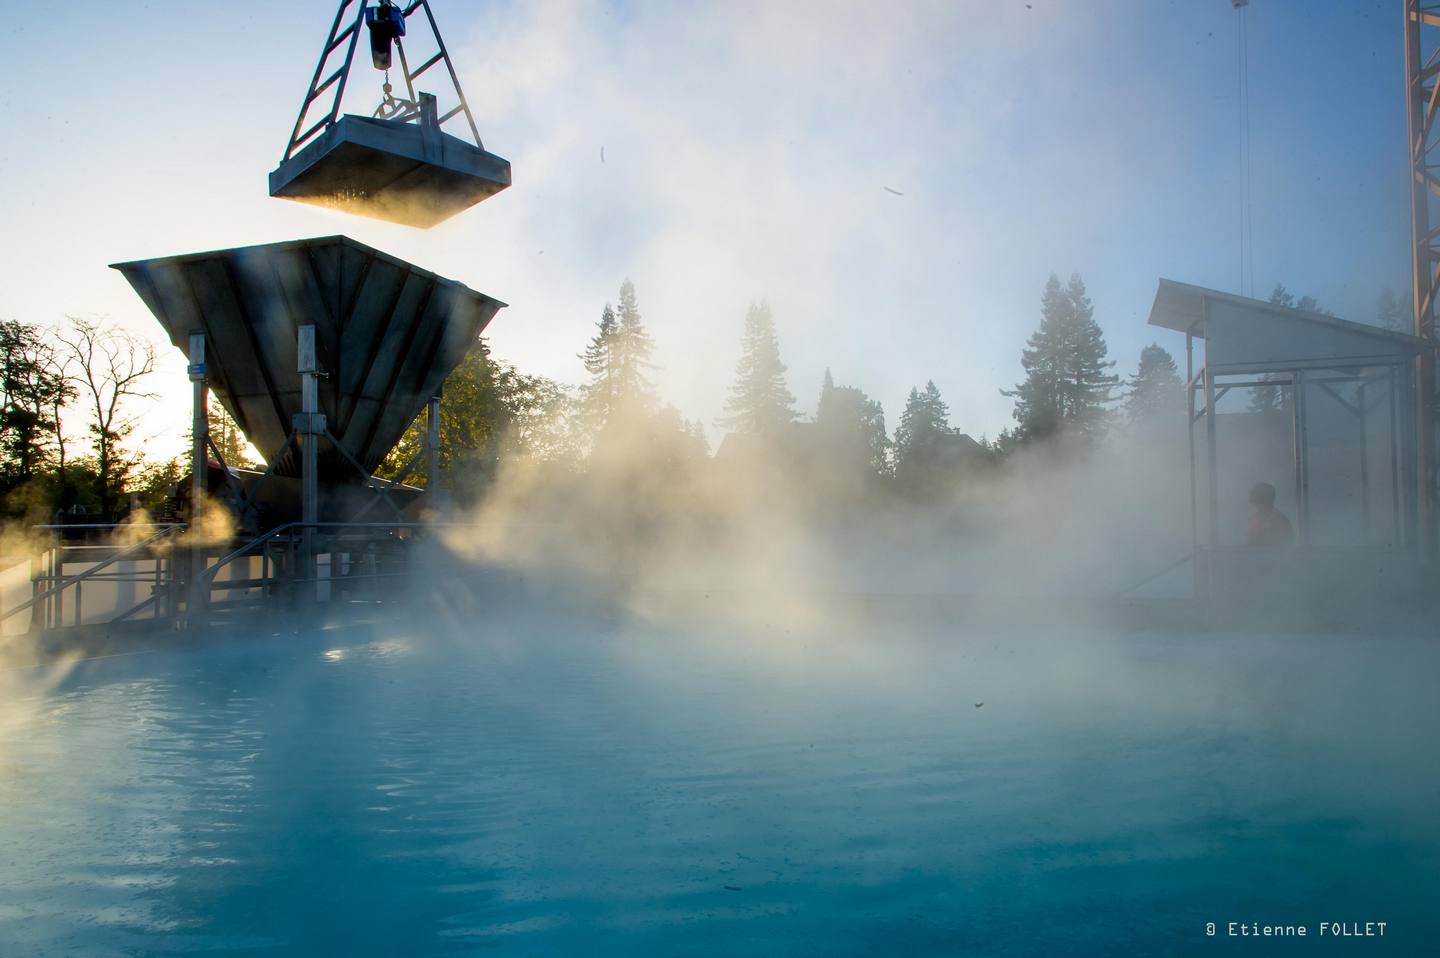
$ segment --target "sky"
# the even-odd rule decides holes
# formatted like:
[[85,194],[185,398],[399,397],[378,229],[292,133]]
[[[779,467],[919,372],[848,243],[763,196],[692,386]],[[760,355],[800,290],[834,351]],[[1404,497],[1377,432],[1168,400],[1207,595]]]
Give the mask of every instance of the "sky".
[[[269,198],[265,177],[278,163],[336,8],[329,0],[111,4],[52,0],[10,23],[11,118],[0,140],[7,189],[0,193],[0,318],[50,325],[71,314],[101,318],[162,344],[155,389],[164,399],[137,433],[157,456],[179,452],[189,420],[184,360],[110,262],[341,232],[507,302],[488,333],[496,357],[572,385],[584,377],[577,355],[624,278],[632,279],[657,349],[657,386],[687,416],[714,426],[733,376],[747,304],[770,302],[799,411],[811,415],[825,369],[882,402],[892,430],[910,389],[933,379],[950,407],[953,425],[978,437],[1011,425],[1011,401],[998,392],[1021,380],[1020,351],[1038,323],[1040,293],[1050,273],[1084,277],[1119,374],[1132,374],[1141,348],[1155,340],[1182,359],[1183,337],[1144,323],[1160,276],[1264,298],[1277,282],[1346,318],[1371,322],[1381,287],[1409,288],[1402,28],[1400,1],[1253,0],[1249,7],[1253,280],[1242,285],[1237,15],[1229,0],[1009,0],[657,3],[590,0],[431,0],[486,147],[512,161],[514,186],[428,232]],[[380,76],[358,58],[345,107],[367,114],[378,100]]]

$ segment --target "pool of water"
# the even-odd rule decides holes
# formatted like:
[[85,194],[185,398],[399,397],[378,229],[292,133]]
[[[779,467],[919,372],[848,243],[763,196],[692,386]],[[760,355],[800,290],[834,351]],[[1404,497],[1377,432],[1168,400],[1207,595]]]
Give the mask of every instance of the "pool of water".
[[[47,683],[38,672],[7,672],[0,734],[0,954],[779,955],[948,955],[1435,954],[1440,876],[1440,760],[1430,738],[1439,718],[1435,645],[1415,639],[965,632],[880,619],[855,628],[811,629],[759,622],[689,627],[552,617],[433,632],[434,626],[340,628],[88,661]],[[1307,939],[1227,936],[1230,921],[1307,927]],[[1386,922],[1384,938],[1320,938],[1320,922]]]

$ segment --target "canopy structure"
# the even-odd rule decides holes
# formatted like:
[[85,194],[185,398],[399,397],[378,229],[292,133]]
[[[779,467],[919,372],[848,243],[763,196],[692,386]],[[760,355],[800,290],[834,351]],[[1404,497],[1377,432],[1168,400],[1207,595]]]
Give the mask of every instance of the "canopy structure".
[[[302,325],[314,324],[319,407],[338,446],[366,471],[373,471],[467,353],[504,303],[348,238],[331,236],[115,264],[165,329],[172,343],[185,351],[191,333],[204,333],[206,375],[222,404],[278,475],[297,475],[299,465],[289,442],[296,414],[302,412],[302,382],[297,367],[297,332]],[[327,480],[352,478],[355,470],[338,450],[321,452],[319,470]]]
[[1410,334],[1164,279],[1158,285],[1149,323],[1185,333],[1193,532],[1196,553],[1206,560],[1196,568],[1207,581],[1196,583],[1213,596],[1254,589],[1274,573],[1257,574],[1256,564],[1271,563],[1250,523],[1251,495],[1262,483],[1271,486],[1276,508],[1293,523],[1292,566],[1317,563],[1325,555],[1340,556],[1322,588],[1307,579],[1308,597],[1322,592],[1337,596],[1372,572],[1377,580],[1399,574],[1396,552],[1413,553],[1421,542],[1416,506],[1419,487],[1415,420],[1415,366],[1427,344]]
[[[510,162],[486,150],[427,0],[410,0],[402,6],[391,0],[341,0],[280,164],[269,176],[270,195],[427,229],[511,185]],[[361,36],[368,28],[373,65],[384,76],[380,101],[368,117],[341,112]],[[447,78],[431,73],[442,85],[444,108],[436,94],[418,91],[416,85],[430,70],[443,66]],[[397,70],[404,87],[398,93],[390,81],[392,67]],[[445,131],[445,124],[454,119],[460,135]],[[420,45],[419,32],[427,32],[431,39]],[[407,53],[406,35],[413,41]]]
[[1350,321],[1325,313],[1291,307],[1161,278],[1150,313],[1149,324],[1178,331],[1206,341],[1205,368],[1218,372],[1257,373],[1339,361],[1350,365],[1371,358],[1383,363],[1413,359],[1425,344],[1409,333]]

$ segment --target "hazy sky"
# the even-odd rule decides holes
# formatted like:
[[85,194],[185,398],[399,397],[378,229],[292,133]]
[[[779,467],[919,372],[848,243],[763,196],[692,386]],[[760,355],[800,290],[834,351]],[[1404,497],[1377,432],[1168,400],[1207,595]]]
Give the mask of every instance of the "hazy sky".
[[[25,7],[8,40],[11,115],[0,143],[7,187],[0,197],[0,317],[49,324],[69,313],[101,315],[160,341],[159,327],[108,262],[342,232],[511,303],[490,328],[495,353],[525,370],[577,383],[579,351],[624,277],[631,277],[658,347],[659,385],[686,416],[714,420],[732,376],[746,303],[768,297],[801,411],[811,413],[824,368],[882,401],[892,429],[911,386],[935,379],[962,430],[993,435],[1010,422],[1010,402],[997,393],[1020,379],[1019,352],[1038,321],[1039,292],[1050,272],[1083,274],[1121,374],[1153,339],[1180,355],[1179,336],[1144,325],[1158,276],[1240,292],[1236,14],[1229,0],[978,0],[926,3],[756,2],[658,3],[431,0],[488,148],[512,160],[515,186],[438,228],[423,232],[268,198],[265,176],[277,163],[335,9],[329,0],[126,4],[61,0]],[[1400,2],[1253,0],[1249,9],[1255,294],[1281,281],[1348,318],[1370,321],[1381,285],[1408,286],[1408,227]],[[183,359],[166,343],[162,390],[175,399],[144,425],[168,450],[187,426]],[[369,113],[381,79],[366,63],[357,68],[347,106]]]

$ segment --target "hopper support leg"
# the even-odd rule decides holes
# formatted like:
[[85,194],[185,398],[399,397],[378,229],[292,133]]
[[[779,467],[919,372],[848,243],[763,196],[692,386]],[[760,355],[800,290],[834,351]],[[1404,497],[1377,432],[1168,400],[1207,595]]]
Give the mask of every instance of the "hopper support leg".
[[192,446],[191,454],[190,529],[188,592],[186,610],[187,623],[191,628],[201,626],[206,620],[205,610],[210,594],[203,575],[206,565],[206,558],[197,530],[202,510],[206,508],[207,451],[209,442],[208,405],[208,386],[205,359],[206,336],[197,332],[189,335],[189,377],[193,386]]
[[426,441],[428,457],[427,468],[427,496],[429,500],[429,507],[439,518],[448,514],[448,491],[442,487],[440,469],[440,418],[441,396],[438,392],[428,401],[427,412],[427,428]]
[[304,582],[301,593],[308,600],[318,595],[316,549],[316,524],[318,520],[318,445],[325,430],[319,411],[317,361],[315,343],[315,326],[310,324],[299,325],[297,341],[297,369],[301,378],[301,413],[296,422],[296,429],[301,447],[302,473],[302,552],[298,569],[300,579]]

